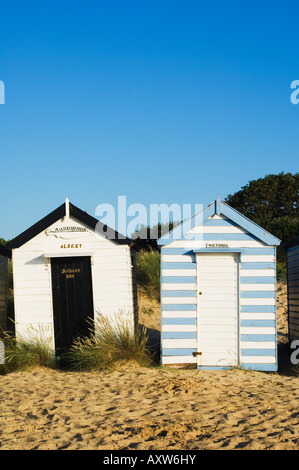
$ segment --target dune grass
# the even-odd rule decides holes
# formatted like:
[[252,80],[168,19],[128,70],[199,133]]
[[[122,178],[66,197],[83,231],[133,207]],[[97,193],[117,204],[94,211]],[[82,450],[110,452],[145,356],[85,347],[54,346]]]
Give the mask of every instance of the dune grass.
[[137,263],[137,281],[139,285],[146,295],[159,301],[160,299],[160,253],[155,250],[145,251],[147,250],[142,250],[137,253],[136,261]]
[[5,364],[0,365],[0,374],[5,374],[16,371],[23,371],[38,367],[57,368],[75,371],[112,370],[117,364],[132,362],[147,367],[152,365],[152,356],[148,346],[148,339],[145,328],[133,329],[131,324],[119,315],[115,315],[115,321],[99,314],[96,321],[90,321],[90,336],[76,339],[68,350],[62,352],[58,361],[54,354],[51,337],[40,329],[38,330],[30,326],[24,338],[16,338],[5,335],[3,340],[5,351]]
[[24,337],[15,338],[8,335],[5,335],[3,339],[5,356],[5,363],[0,366],[0,372],[3,374],[9,373],[15,371],[19,371],[26,370],[37,367],[48,367],[53,368],[55,365],[55,358],[53,354],[52,342],[47,334],[41,328],[37,329],[32,326],[29,326]]
[[284,262],[277,262],[277,281],[286,282],[287,282],[287,270],[286,263]]
[[148,340],[145,329],[135,329],[124,319],[117,315],[114,321],[100,314],[95,321],[91,321],[91,333],[89,337],[79,338],[75,340],[69,350],[61,358],[64,365],[67,369],[79,371],[106,370],[110,370],[120,363],[126,363],[133,361],[141,366],[150,366],[152,362],[150,350],[147,345]]

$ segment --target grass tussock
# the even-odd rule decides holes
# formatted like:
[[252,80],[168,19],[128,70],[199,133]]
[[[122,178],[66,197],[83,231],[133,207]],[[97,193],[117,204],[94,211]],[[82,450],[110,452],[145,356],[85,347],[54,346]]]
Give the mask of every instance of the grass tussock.
[[142,250],[137,253],[137,280],[139,285],[146,295],[159,301],[160,299],[160,253],[155,250],[146,251]]
[[141,366],[150,366],[152,361],[150,352],[147,345],[148,340],[145,329],[133,329],[126,320],[116,315],[114,321],[100,314],[97,319],[92,322],[90,337],[79,338],[75,340],[69,350],[63,355],[62,360],[64,367],[76,371],[111,370],[121,363],[134,362]]
[[38,367],[44,367],[53,368],[55,365],[55,358],[53,354],[52,342],[47,332],[39,328],[37,329],[32,326],[29,326],[25,335],[17,340],[13,337],[6,335],[3,338],[5,363],[0,366],[0,372],[3,374],[9,373],[15,371],[22,371]]
[[287,280],[287,272],[286,263],[278,262],[277,263],[277,281],[284,282],[288,281]]

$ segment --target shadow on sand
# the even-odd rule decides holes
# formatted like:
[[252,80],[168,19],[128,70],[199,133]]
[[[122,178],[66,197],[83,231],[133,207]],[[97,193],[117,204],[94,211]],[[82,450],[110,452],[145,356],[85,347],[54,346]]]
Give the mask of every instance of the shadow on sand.
[[140,328],[145,328],[147,337],[148,337],[148,347],[153,357],[153,359],[154,363],[158,365],[160,361],[160,331],[152,328],[145,327],[144,325],[140,324]]

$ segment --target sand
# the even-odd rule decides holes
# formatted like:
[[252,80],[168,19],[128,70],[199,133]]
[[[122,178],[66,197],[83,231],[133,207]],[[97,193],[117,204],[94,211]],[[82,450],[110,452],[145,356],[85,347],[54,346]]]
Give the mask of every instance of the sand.
[[[176,450],[217,449],[297,449],[299,445],[299,377],[291,374],[288,363],[287,340],[286,286],[278,285],[279,333],[278,337],[283,359],[281,369],[277,374],[239,370],[217,371],[205,371],[159,368],[143,368],[131,363],[110,373],[74,373],[43,369],[13,373],[0,377],[0,450],[56,450],[60,449],[103,450]],[[141,321],[148,327],[155,341],[159,327],[159,305],[143,296],[140,299]]]

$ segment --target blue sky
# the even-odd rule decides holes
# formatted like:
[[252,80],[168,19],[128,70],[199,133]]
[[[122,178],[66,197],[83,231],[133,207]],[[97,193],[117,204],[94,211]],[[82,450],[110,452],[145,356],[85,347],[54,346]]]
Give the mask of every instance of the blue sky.
[[298,171],[299,105],[291,105],[291,81],[299,79],[298,40],[298,24],[299,4],[295,1],[271,2],[267,0],[252,1],[151,0],[67,1],[12,0],[0,3],[0,78],[5,84],[5,104],[0,106],[0,156],[1,162],[0,237],[9,238],[14,237],[60,205],[68,197],[75,205],[95,216],[96,206],[102,203],[117,204],[118,195],[126,195],[128,204],[208,204],[219,195],[223,198],[237,191],[251,180],[273,173]]

